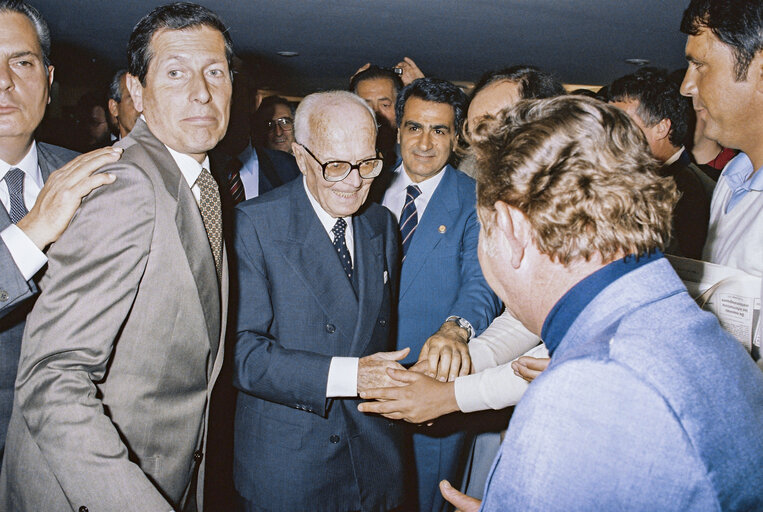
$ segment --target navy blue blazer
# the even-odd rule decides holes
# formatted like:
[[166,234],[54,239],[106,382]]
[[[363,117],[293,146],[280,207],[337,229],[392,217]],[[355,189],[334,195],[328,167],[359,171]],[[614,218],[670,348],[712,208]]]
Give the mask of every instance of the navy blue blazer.
[[397,349],[411,346],[411,352],[404,362],[411,363],[416,361],[423,344],[442,324],[448,316],[457,315],[469,321],[477,334],[481,333],[500,312],[501,303],[485,281],[479,264],[477,252],[479,226],[476,211],[475,180],[447,164],[440,182],[421,217],[402,266],[399,303],[399,318],[397,332]]
[[234,482],[238,493],[251,502],[276,510],[364,510],[391,509],[401,504],[403,493],[402,427],[377,415],[366,415],[357,411],[358,399],[326,399],[328,369],[333,356],[360,357],[394,349],[390,331],[398,273],[397,225],[389,211],[372,203],[353,217],[354,263],[358,286],[357,298],[331,242],[310,203],[301,180],[297,180],[237,206],[234,244],[237,261],[239,288],[237,338],[234,353],[234,385],[240,390],[237,401],[234,440]]

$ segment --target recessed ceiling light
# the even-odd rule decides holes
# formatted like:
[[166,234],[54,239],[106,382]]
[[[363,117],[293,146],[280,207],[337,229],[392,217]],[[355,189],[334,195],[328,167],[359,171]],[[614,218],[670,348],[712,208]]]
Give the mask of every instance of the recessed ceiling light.
[[625,59],[625,62],[632,65],[639,66],[644,66],[649,64],[650,62],[649,60],[640,58],[628,58],[630,59]]
[[284,57],[295,57],[299,55],[299,53],[294,51],[277,51],[277,54]]

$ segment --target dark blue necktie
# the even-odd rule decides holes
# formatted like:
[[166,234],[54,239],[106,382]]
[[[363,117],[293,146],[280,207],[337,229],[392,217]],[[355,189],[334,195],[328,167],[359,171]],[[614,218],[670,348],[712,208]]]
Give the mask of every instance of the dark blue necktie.
[[25,175],[23,171],[17,168],[11,168],[6,174],[4,178],[8,187],[10,202],[10,215],[11,221],[15,224],[25,216],[28,212],[24,202],[23,192]]
[[343,218],[338,218],[331,232],[334,234],[333,244],[336,250],[344,270],[349,279],[352,280],[353,271],[351,258],[346,244],[345,235],[347,224]]
[[399,220],[402,240],[402,246],[403,262],[405,257],[418,223],[418,218],[415,200],[422,192],[417,185],[409,185],[406,190],[407,191],[405,203]]

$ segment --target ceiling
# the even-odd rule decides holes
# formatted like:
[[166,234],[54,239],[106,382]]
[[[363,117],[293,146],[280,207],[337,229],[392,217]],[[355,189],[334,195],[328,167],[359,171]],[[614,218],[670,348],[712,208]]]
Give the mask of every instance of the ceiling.
[[[367,61],[390,67],[409,55],[426,74],[456,81],[475,81],[484,71],[516,64],[533,64],[558,75],[565,83],[602,85],[637,68],[624,62],[629,58],[648,59],[653,65],[673,70],[684,66],[683,49],[686,37],[679,32],[680,18],[689,0],[363,0],[199,0],[219,14],[230,28],[236,52],[252,68],[259,87],[274,89],[290,95],[303,95],[316,90],[346,87],[350,74]],[[126,64],[125,49],[132,27],[139,18],[155,6],[166,2],[146,0],[29,0],[43,13],[51,28],[56,79],[62,81],[99,80]],[[290,58],[277,55],[282,50],[299,52],[299,56]]]

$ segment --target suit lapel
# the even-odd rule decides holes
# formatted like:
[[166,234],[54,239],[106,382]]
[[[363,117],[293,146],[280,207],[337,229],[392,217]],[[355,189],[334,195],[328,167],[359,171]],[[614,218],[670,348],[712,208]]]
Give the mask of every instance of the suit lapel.
[[355,271],[358,275],[359,291],[359,313],[356,323],[357,327],[353,341],[353,353],[364,353],[366,345],[370,342],[372,332],[376,323],[383,296],[384,276],[384,266],[383,237],[381,232],[375,231],[366,217],[361,214],[353,219],[355,254]]
[[259,170],[258,174],[259,184],[259,195],[260,195],[273,189],[282,184],[275,171],[274,165],[270,157],[267,152],[259,148],[253,148],[257,155]]
[[301,279],[311,291],[326,315],[347,338],[351,340],[355,332],[358,313],[358,300],[350,282],[346,276],[331,241],[308,199],[301,180],[296,180],[291,184],[290,197],[290,215],[286,238],[276,242],[297,277]]
[[[420,219],[401,270],[401,281],[400,300],[404,297],[408,289],[426,263],[431,254],[447,234],[448,229],[451,229],[461,207],[456,186],[455,170],[448,164],[443,171],[443,177],[427,205],[423,215]],[[445,230],[441,232],[441,226],[445,226]]]
[[56,170],[59,166],[53,166],[54,162],[51,162],[51,158],[48,153],[48,152],[41,144],[37,143],[38,163],[39,169],[40,167],[43,183],[47,182],[48,179],[51,173]]
[[221,325],[220,294],[214,261],[198,206],[191,190],[172,157],[164,145],[152,135],[143,121],[138,120],[130,136],[141,143],[144,149],[148,152],[159,171],[168,192],[177,202],[175,220],[180,240],[193,275],[204,315],[212,354],[216,354],[218,349]]

